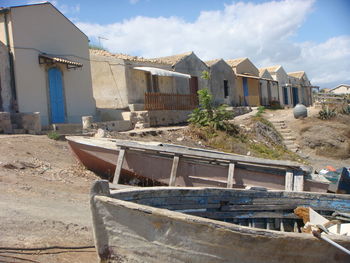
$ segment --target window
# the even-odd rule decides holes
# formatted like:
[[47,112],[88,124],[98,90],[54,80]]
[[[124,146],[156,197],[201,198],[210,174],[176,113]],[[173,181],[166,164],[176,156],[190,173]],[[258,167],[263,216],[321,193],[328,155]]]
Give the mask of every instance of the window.
[[224,98],[227,98],[229,95],[229,93],[228,80],[224,80]]

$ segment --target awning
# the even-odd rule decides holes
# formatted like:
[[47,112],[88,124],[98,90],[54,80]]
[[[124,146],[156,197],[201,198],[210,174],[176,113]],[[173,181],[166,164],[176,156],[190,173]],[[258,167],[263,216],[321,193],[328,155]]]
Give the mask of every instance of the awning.
[[68,69],[74,68],[78,68],[83,66],[83,64],[78,62],[72,61],[65,58],[55,56],[51,55],[43,54],[39,54],[39,64],[48,64],[59,63],[66,64]]
[[166,70],[152,67],[134,67],[134,69],[144,71],[149,72],[153,75],[162,76],[174,77],[178,77],[190,79],[191,77],[191,75]]

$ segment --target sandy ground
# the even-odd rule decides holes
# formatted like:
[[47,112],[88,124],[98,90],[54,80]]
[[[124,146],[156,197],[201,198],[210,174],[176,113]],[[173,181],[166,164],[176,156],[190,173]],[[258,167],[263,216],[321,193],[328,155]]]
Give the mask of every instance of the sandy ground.
[[[66,142],[50,140],[45,136],[17,135],[0,135],[0,142],[0,247],[21,247],[76,246],[92,246],[93,242],[89,206],[89,189],[96,176],[78,166],[70,153]],[[36,251],[8,251],[0,250],[0,262],[96,262],[95,248],[81,250],[60,250]]]

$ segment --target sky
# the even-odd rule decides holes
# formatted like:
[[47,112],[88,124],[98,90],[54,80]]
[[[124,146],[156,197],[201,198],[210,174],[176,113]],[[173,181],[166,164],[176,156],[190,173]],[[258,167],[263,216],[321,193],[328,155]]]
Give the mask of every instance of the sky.
[[[258,68],[275,65],[282,65],[287,72],[304,70],[313,84],[325,88],[331,88],[343,83],[350,84],[350,0],[283,0],[279,1],[263,0],[231,1],[225,0],[103,0],[96,1],[90,0],[56,0],[51,2],[89,37],[91,44],[101,45],[111,52],[141,56],[149,58],[172,55],[189,51],[193,51],[204,61],[217,58],[230,59],[242,57],[248,57]],[[0,6],[9,6],[36,3],[40,1],[6,0],[0,0]]]

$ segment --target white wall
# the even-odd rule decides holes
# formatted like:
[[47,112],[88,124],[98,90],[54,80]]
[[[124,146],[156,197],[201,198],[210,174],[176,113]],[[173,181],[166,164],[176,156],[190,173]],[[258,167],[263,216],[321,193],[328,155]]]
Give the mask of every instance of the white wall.
[[342,86],[339,87],[330,91],[333,93],[338,94],[350,94],[350,87]]

